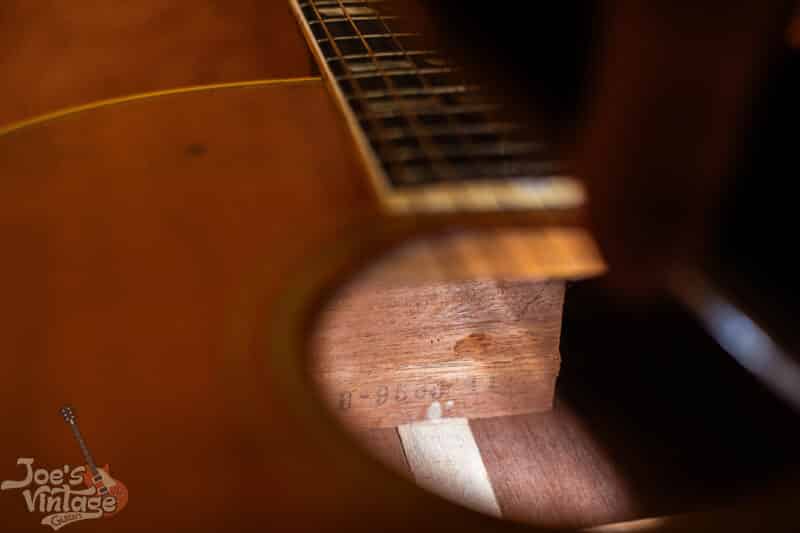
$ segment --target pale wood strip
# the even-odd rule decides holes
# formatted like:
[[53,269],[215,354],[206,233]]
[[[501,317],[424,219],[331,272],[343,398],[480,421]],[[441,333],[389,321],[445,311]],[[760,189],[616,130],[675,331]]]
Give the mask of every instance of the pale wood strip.
[[606,266],[594,242],[585,230],[574,228],[560,228],[544,230],[522,230],[502,229],[484,232],[454,233],[416,240],[388,254],[383,261],[364,272],[362,279],[369,279],[382,284],[404,284],[426,282],[485,279],[581,279],[600,275],[605,272]]
[[[419,422],[400,426],[398,430],[405,451],[409,466],[417,483],[424,488],[458,504],[489,515],[501,517],[500,508],[478,448],[467,420],[462,418]],[[438,414],[433,411],[432,418]]]

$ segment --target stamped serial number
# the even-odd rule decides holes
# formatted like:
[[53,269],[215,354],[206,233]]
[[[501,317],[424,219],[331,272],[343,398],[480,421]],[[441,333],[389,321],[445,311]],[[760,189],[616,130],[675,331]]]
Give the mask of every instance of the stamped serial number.
[[513,376],[508,376],[501,380],[498,376],[491,375],[480,377],[472,377],[458,380],[442,381],[420,384],[396,384],[378,385],[337,392],[337,406],[339,410],[346,411],[355,407],[367,407],[378,408],[392,405],[442,400],[460,396],[472,396],[486,392],[499,393],[513,393]]

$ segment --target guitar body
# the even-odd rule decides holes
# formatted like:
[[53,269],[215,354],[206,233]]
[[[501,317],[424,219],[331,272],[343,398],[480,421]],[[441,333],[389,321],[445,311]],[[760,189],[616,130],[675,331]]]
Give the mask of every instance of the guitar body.
[[[114,463],[137,505],[115,517],[115,531],[144,531],[157,520],[160,529],[176,531],[376,530],[401,525],[408,530],[440,530],[443,524],[462,531],[500,527],[500,522],[446,503],[392,474],[360,450],[328,416],[306,376],[305,350],[315,311],[327,293],[367,260],[406,238],[457,221],[449,218],[389,218],[382,215],[338,112],[320,80],[191,92],[147,98],[83,111],[14,129],[0,136],[3,193],[0,197],[0,239],[7,254],[0,264],[0,289],[5,297],[0,316],[0,351],[4,359],[4,385],[0,390],[0,419],[15,430],[0,442],[0,477],[14,479],[14,457],[33,457],[52,466],[65,463],[74,444],[51,428],[53,415],[66,400],[81,407],[82,417],[101,427],[92,432],[92,446]],[[3,521],[11,531],[40,530],[21,502],[2,498]],[[478,215],[457,220],[461,225],[527,223],[524,216],[512,221]],[[88,521],[85,528],[108,527],[98,521]],[[168,479],[158,474],[168,464]]]
[[[12,430],[0,442],[0,480],[20,479],[16,458],[35,458],[37,467],[56,468],[71,461],[75,443],[53,423],[54,415],[66,402],[81,406],[82,417],[92,424],[92,447],[113,463],[126,485],[115,481],[105,466],[102,483],[119,499],[114,531],[162,530],[207,532],[226,531],[500,531],[521,528],[453,505],[402,479],[362,451],[327,413],[307,374],[307,345],[317,312],[336,287],[386,250],[413,237],[452,227],[481,228],[542,223],[527,213],[387,216],[382,210],[340,116],[321,80],[211,89],[140,98],[111,105],[101,105],[0,130],[0,242],[5,253],[0,265],[0,354],[5,378],[0,390],[0,419]],[[42,531],[22,499],[0,494],[0,513],[8,531]],[[727,531],[739,516],[711,517],[687,527],[693,531]],[[107,531],[104,520],[85,520],[78,526],[87,531]],[[129,492],[137,504],[119,513],[127,504]]]
[[111,513],[104,513],[104,516],[112,516],[118,513],[126,507],[128,499],[128,491],[124,484],[110,476],[110,466],[108,464],[98,468],[98,473],[101,478],[101,481],[95,481],[90,471],[88,465],[85,466],[87,470],[84,474],[84,482],[87,488],[95,487],[98,492],[104,487],[108,489],[108,493],[116,499],[116,510]]

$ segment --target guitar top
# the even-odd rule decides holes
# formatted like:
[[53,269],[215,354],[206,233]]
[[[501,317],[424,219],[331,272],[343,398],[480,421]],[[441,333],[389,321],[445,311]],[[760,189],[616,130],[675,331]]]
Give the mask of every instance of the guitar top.
[[[74,444],[69,436],[53,430],[49,421],[67,398],[81,407],[84,424],[92,423],[92,442],[125,481],[135,502],[112,520],[114,530],[139,532],[153,527],[172,531],[361,530],[388,529],[440,530],[444,525],[466,532],[513,526],[450,504],[403,481],[353,445],[349,436],[329,418],[307,375],[307,340],[320,304],[334,288],[373,257],[414,236],[443,229],[518,224],[537,230],[536,211],[560,215],[581,205],[582,193],[541,148],[517,138],[518,126],[493,119],[479,93],[438,76],[457,74],[431,54],[373,57],[381,79],[390,69],[394,97],[366,86],[374,80],[369,66],[341,49],[339,43],[357,40],[336,32],[337,22],[373,24],[377,15],[349,7],[338,15],[319,2],[294,6],[305,18],[313,6],[318,18],[301,20],[323,54],[327,37],[343,71],[327,68],[328,88],[319,81],[249,83],[202,90],[179,91],[93,106],[5,130],[0,138],[0,163],[5,179],[0,240],[12,252],[0,265],[0,283],[5,303],[0,310],[0,342],[7,377],[0,391],[0,417],[15,432],[0,442],[1,479],[17,477],[16,457],[35,457],[41,464],[64,465]],[[19,497],[1,494],[2,522],[15,531],[38,531],[41,526]],[[109,472],[96,464],[83,446],[93,483],[114,491]],[[560,271],[581,271],[586,255],[563,253]],[[559,254],[559,244],[542,239],[541,258]],[[88,520],[85,529],[107,530],[106,521]],[[398,123],[388,114],[398,95]],[[547,276],[547,261],[539,260],[537,273]],[[416,87],[409,77],[424,79],[428,87]],[[381,37],[386,44],[406,37]],[[513,211],[514,219],[492,218]],[[350,93],[338,81],[353,83]]]

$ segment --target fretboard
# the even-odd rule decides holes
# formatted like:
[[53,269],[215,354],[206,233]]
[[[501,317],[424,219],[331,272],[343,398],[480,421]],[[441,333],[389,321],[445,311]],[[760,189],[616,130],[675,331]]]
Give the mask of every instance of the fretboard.
[[547,144],[531,138],[520,124],[501,119],[501,105],[478,86],[465,80],[462,70],[450,58],[426,45],[427,41],[393,10],[390,2],[379,0],[291,0],[307,38],[358,143],[380,196],[390,208],[397,210],[453,210],[499,208],[549,209],[574,208],[583,203],[583,191],[576,181],[566,175],[565,165],[555,157]]
[[69,424],[75,438],[79,445],[84,458],[93,476],[98,475],[98,470],[95,462],[76,423],[73,422]]

